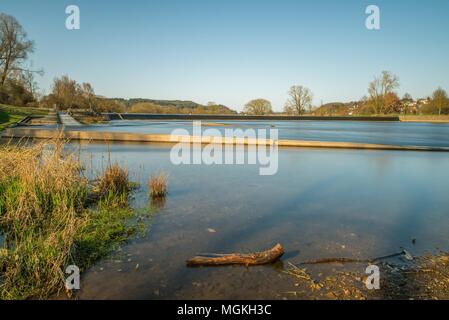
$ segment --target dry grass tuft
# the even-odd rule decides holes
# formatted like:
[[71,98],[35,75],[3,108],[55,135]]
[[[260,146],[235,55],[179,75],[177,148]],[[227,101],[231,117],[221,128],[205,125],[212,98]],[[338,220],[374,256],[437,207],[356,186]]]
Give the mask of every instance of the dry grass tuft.
[[156,175],[152,176],[151,176],[148,182],[148,187],[150,195],[153,198],[161,198],[165,197],[168,191],[167,182],[168,175],[166,173],[162,172]]
[[97,189],[98,189],[98,197],[103,203],[113,207],[127,205],[128,203],[128,195],[131,190],[131,184],[129,180],[129,176],[127,171],[125,167],[121,167],[116,163],[108,166],[102,175],[99,177]]

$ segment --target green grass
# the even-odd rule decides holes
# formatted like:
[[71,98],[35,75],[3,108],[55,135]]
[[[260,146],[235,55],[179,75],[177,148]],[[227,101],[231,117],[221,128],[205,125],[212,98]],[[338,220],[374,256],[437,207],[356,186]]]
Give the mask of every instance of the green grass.
[[37,115],[44,115],[48,114],[48,111],[43,109],[24,107],[20,107],[8,105],[0,104],[0,131],[1,131],[10,125],[18,122],[26,116]]
[[[132,188],[124,185],[129,183],[127,171],[115,165],[106,170],[106,178],[100,177],[100,181],[108,181],[102,184],[102,189],[92,185],[84,178],[81,163],[74,156],[66,154],[62,142],[57,142],[35,145],[31,147],[7,146],[0,147],[0,233],[4,239],[0,246],[0,299],[43,299],[62,292],[65,287],[65,268],[69,265],[76,265],[83,271],[90,267],[96,260],[110,253],[122,243],[143,229],[144,219],[150,212],[141,212],[130,209],[127,201]],[[91,198],[96,200],[92,205]]]
[[7,127],[12,124],[19,122],[23,117],[24,116],[16,115],[10,115],[0,111],[0,131],[4,130]]
[[[122,243],[127,241],[131,237],[145,230],[144,224],[142,218],[150,212],[140,213],[127,207],[121,207],[110,208],[105,206],[101,206],[95,210],[89,210],[86,214],[86,221],[88,222],[81,227],[75,239],[75,249],[73,253],[73,259],[76,265],[85,270],[91,266],[97,260],[111,253],[119,247]],[[134,219],[139,216],[141,219]]]
[[35,108],[14,106],[10,105],[0,104],[0,111],[3,111],[9,114],[25,116],[34,115],[44,115],[48,114],[48,110],[46,109]]

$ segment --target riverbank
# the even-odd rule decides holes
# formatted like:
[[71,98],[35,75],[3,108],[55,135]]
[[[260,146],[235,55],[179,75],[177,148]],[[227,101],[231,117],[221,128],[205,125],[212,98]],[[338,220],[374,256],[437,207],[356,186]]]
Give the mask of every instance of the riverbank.
[[65,152],[63,140],[54,140],[49,142],[36,144],[32,146],[18,146],[8,145],[0,147],[0,232],[2,240],[0,251],[0,299],[42,299],[63,292],[65,288],[66,268],[70,265],[75,265],[82,271],[88,269],[95,261],[109,253],[141,229],[140,222],[129,223],[130,218],[135,218],[139,215],[128,207],[128,198],[132,188],[127,171],[115,164],[109,164],[95,182],[88,181],[84,176],[82,163],[72,154]]
[[48,115],[49,111],[50,110],[34,108],[26,107],[20,107],[8,105],[0,104],[0,132],[6,128],[19,122],[27,117],[44,117]]
[[350,269],[365,269],[368,265],[362,265],[357,268],[349,266],[346,271],[342,270],[333,272],[325,276],[315,276],[307,270],[307,266],[300,266],[290,265],[285,272],[295,281],[295,290],[289,291],[289,298],[296,299],[355,300],[444,300],[449,299],[449,253],[440,253],[433,255],[427,255],[420,257],[408,257],[413,260],[401,263],[383,262],[377,263],[380,273],[379,288],[374,290],[367,289],[366,284],[368,274]]
[[403,122],[418,122],[439,123],[449,123],[449,115],[404,115],[400,116],[400,121]]

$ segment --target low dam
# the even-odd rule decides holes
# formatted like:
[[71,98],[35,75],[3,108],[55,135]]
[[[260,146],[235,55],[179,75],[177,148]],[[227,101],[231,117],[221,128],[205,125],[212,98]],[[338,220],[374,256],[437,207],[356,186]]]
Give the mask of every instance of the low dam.
[[449,152],[449,148],[445,147],[391,145],[364,143],[325,141],[293,140],[252,139],[245,137],[240,138],[234,137],[195,136],[160,134],[147,134],[139,133],[117,132],[83,131],[67,130],[26,128],[16,127],[5,130],[2,134],[2,138],[26,138],[49,139],[61,138],[73,140],[98,141],[106,142],[110,141],[135,142],[162,143],[195,143],[208,144],[212,143],[221,144],[244,145],[276,145],[280,147],[322,148],[358,149],[379,150],[425,151],[432,151]]
[[81,126],[81,124],[70,115],[67,113],[62,112],[58,112],[57,115],[58,123],[59,123],[65,126]]
[[105,113],[102,114],[110,120],[230,120],[240,120],[244,121],[251,120],[261,120],[284,121],[308,121],[306,120],[315,121],[400,121],[400,117],[394,116],[371,117],[367,116],[279,116],[273,115],[275,116],[229,115],[211,115],[179,114],[161,114],[117,113]]

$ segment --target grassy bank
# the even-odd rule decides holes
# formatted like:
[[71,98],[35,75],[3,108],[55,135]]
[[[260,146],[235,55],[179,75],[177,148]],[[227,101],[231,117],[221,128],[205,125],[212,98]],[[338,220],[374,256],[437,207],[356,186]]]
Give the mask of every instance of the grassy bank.
[[48,109],[39,108],[25,107],[14,106],[10,105],[0,104],[0,110],[4,112],[8,113],[12,115],[19,115],[23,116],[36,115],[45,115],[49,113]]
[[116,165],[110,165],[94,186],[84,177],[80,162],[72,155],[64,153],[64,144],[58,140],[29,147],[13,146],[0,146],[0,232],[3,239],[0,245],[0,299],[46,298],[64,290],[65,278],[64,270],[69,265],[76,265],[83,271],[90,266],[99,258],[109,253],[138,230],[139,224],[128,222],[137,214],[127,206],[131,188],[126,171]]
[[44,115],[49,114],[47,110],[43,109],[24,107],[20,107],[0,104],[0,131],[1,131],[11,124],[16,123],[26,116],[35,115]]
[[17,115],[11,115],[1,110],[0,111],[0,132],[8,126],[21,120],[24,117]]

